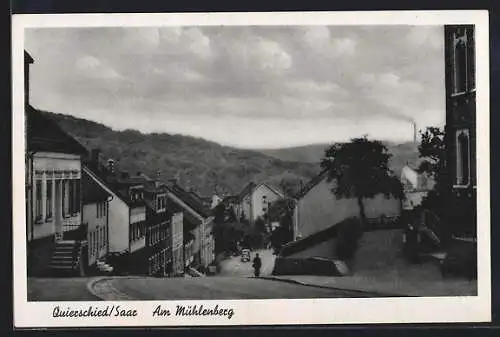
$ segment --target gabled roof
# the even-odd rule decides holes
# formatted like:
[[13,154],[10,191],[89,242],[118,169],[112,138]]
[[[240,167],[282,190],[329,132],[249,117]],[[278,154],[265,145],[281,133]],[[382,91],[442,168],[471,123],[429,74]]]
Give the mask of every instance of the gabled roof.
[[247,195],[251,193],[256,185],[254,182],[250,182],[245,186],[239,194],[238,196],[240,200],[241,200],[247,196]]
[[36,151],[51,152],[84,155],[88,155],[88,150],[74,138],[62,130],[57,124],[57,123],[46,116],[40,111],[31,106],[27,106],[25,111],[26,115],[27,135],[27,147],[28,151]]
[[24,59],[25,63],[31,64],[34,63],[34,60],[30,54],[25,50],[24,51]]
[[284,194],[275,187],[271,185],[268,183],[262,182],[258,184],[253,183],[255,182],[251,182],[245,186],[238,196],[239,199],[242,200],[254,191],[261,186],[265,186],[276,194],[284,198]]
[[124,202],[130,207],[144,206],[145,204],[144,200],[134,201],[131,200],[128,192],[130,188],[137,185],[136,183],[131,183],[126,180],[117,178],[116,176],[110,176],[106,170],[106,168],[99,165],[99,170],[96,165],[88,165],[84,164],[83,171],[87,171],[91,173],[91,177],[103,185]]
[[172,182],[166,185],[167,189],[179,199],[186,205],[198,214],[201,218],[207,218],[209,215],[209,210],[205,208],[203,204],[194,198],[189,192],[185,190],[177,184]]
[[100,202],[105,202],[109,198],[110,194],[101,187],[86,171],[82,171],[82,200],[84,205]]
[[328,171],[324,170],[315,177],[310,180],[295,196],[294,199],[298,200],[302,198],[313,188],[317,185],[324,179],[327,177],[327,172]]

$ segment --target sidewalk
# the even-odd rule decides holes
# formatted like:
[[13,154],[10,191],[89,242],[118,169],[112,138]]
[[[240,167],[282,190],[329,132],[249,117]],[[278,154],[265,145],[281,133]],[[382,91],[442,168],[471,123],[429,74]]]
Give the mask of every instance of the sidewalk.
[[458,278],[443,279],[438,266],[432,263],[427,263],[419,265],[400,267],[389,269],[360,271],[350,276],[337,277],[331,276],[299,275],[285,275],[265,277],[267,279],[291,282],[311,286],[336,289],[361,291],[375,293],[382,295],[393,296],[425,296],[429,297],[440,296],[477,296],[477,280],[470,281],[466,279]]

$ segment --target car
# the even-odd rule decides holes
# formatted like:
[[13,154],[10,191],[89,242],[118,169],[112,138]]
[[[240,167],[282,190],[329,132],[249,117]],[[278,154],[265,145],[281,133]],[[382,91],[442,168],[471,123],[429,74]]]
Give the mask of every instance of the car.
[[250,250],[248,249],[243,249],[241,252],[241,261],[244,262],[249,262],[250,260]]

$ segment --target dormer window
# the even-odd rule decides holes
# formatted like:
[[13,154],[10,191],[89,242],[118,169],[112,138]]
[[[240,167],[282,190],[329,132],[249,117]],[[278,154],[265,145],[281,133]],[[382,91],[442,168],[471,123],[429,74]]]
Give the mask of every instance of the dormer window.
[[156,211],[159,212],[165,212],[166,210],[166,195],[164,194],[160,195],[158,195],[156,199]]

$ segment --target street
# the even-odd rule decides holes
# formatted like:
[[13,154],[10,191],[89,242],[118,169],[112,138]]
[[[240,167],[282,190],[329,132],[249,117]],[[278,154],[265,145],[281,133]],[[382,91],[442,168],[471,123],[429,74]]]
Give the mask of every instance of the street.
[[242,262],[240,256],[232,257],[225,260],[221,261],[221,271],[220,276],[248,277],[253,276],[254,272],[252,265],[252,261],[256,253],[258,253],[262,261],[261,276],[270,276],[274,267],[275,256],[273,255],[272,250],[257,250],[255,251],[251,251],[250,256],[250,261],[246,262]]
[[136,278],[115,278],[103,279],[95,284],[94,289],[103,289],[97,295],[105,300],[207,300],[256,299],[282,299],[317,298],[374,297],[369,293],[363,293],[351,291],[329,289],[300,285],[286,282],[254,278],[224,277],[215,277],[185,278],[150,278],[146,277]]

